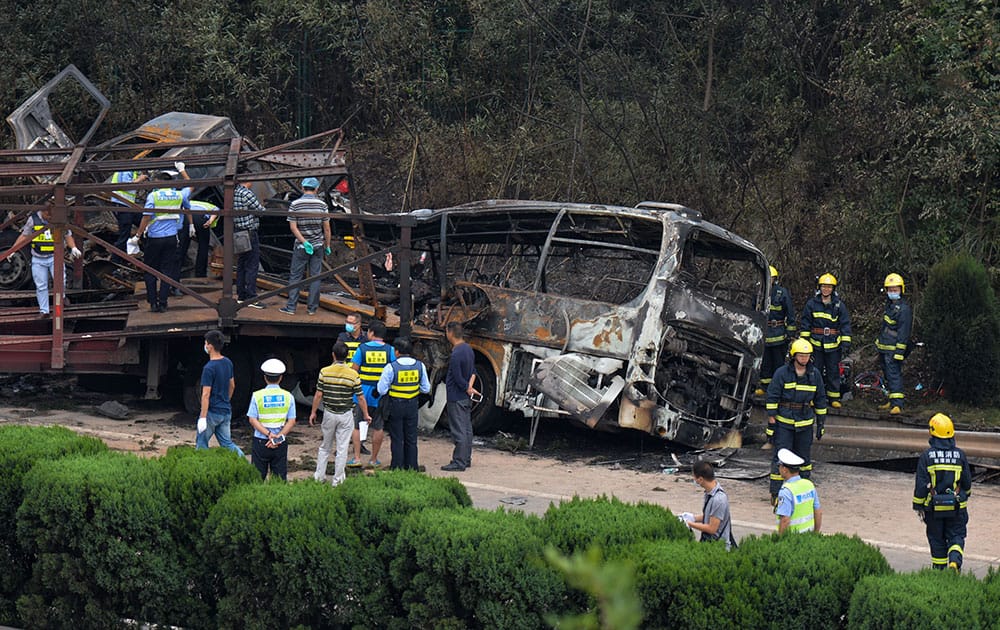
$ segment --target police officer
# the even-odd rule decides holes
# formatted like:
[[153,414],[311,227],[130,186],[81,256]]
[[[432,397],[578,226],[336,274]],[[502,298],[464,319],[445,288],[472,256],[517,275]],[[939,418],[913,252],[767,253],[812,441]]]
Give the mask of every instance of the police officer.
[[[372,452],[369,464],[376,467],[381,466],[378,456],[384,436],[384,410],[378,397],[377,386],[385,366],[396,360],[394,349],[384,341],[387,331],[385,324],[378,320],[372,320],[368,330],[368,341],[359,345],[352,358],[351,365],[358,373],[372,420],[371,424],[372,434]],[[356,466],[360,463],[353,459],[347,466]]]
[[767,392],[766,405],[768,416],[768,437],[773,440],[774,450],[770,478],[770,492],[773,502],[776,498],[783,479],[780,473],[778,451],[789,448],[804,460],[800,465],[803,478],[808,479],[811,475],[812,465],[810,457],[814,426],[816,439],[820,441],[825,431],[824,426],[827,409],[827,397],[823,381],[818,369],[811,363],[812,345],[804,339],[797,339],[791,344],[789,361],[776,371]]
[[971,493],[972,481],[968,461],[965,454],[955,443],[955,431],[951,418],[938,412],[929,421],[929,448],[920,456],[916,470],[913,508],[924,522],[930,548],[933,568],[942,570],[946,566],[956,571],[961,571],[968,522],[967,503]]
[[[136,190],[115,190],[110,201],[115,205],[130,209],[121,211],[115,213],[118,230],[115,245],[120,250],[125,250],[127,241],[132,235],[132,230],[140,224],[141,214],[132,210],[135,206],[137,195]],[[112,174],[112,183],[138,183],[148,180],[147,174],[136,171],[123,171]],[[116,254],[113,259],[119,263],[125,262]]]
[[389,427],[391,458],[390,468],[416,470],[418,466],[417,434],[418,422],[419,394],[426,394],[430,392],[430,384],[424,364],[411,356],[412,344],[408,339],[402,338],[395,341],[394,346],[398,358],[383,369],[377,387],[380,396],[388,395],[387,408],[384,413]]
[[[148,266],[173,279],[177,279],[180,275],[175,268],[177,260],[178,232],[184,223],[181,208],[191,210],[190,201],[191,188],[176,189],[168,185],[175,175],[169,171],[161,171],[156,174],[156,179],[165,182],[165,187],[153,190],[146,198],[145,208],[153,210],[144,214],[136,234],[128,242],[137,246],[140,235],[146,234],[146,243],[143,249],[144,261]],[[147,297],[152,312],[164,312],[167,308],[167,302],[171,286],[165,282],[159,282],[157,277],[147,272],[145,278]],[[183,162],[176,162],[175,166],[182,177],[188,179]]]
[[[357,313],[351,313],[346,316],[344,332],[339,333],[337,341],[344,344],[347,349],[347,363],[352,363],[355,351],[366,339],[363,332],[361,316]],[[354,452],[353,462],[357,464],[362,454],[367,455],[371,453],[360,440],[360,424],[363,420],[360,405],[354,405],[354,419],[355,425],[352,435],[352,441]]]
[[846,306],[835,291],[837,280],[832,274],[825,273],[818,280],[818,291],[807,303],[802,313],[800,335],[811,342],[815,349],[816,354],[815,361],[824,378],[827,394],[833,408],[840,408],[841,384],[840,365],[841,357],[849,354],[852,340],[850,315]]
[[879,408],[888,411],[893,415],[901,413],[904,399],[902,376],[902,364],[907,354],[912,326],[912,309],[902,297],[906,287],[900,274],[892,273],[886,276],[884,283],[886,301],[882,324],[879,335],[875,342],[880,355],[884,377],[889,391],[889,400]]
[[814,484],[800,475],[800,467],[806,462],[803,458],[788,449],[779,449],[777,455],[780,463],[779,470],[783,481],[775,507],[775,512],[778,522],[778,533],[788,532],[797,533],[813,531],[820,532],[822,519],[822,509]]
[[253,393],[247,415],[254,432],[251,461],[261,474],[262,479],[266,479],[268,472],[287,481],[287,436],[296,423],[296,409],[293,395],[280,387],[281,379],[286,370],[286,366],[281,360],[273,358],[263,362],[261,369],[264,375],[266,387]]
[[788,290],[777,283],[779,275],[777,270],[774,266],[770,266],[770,274],[772,280],[770,302],[765,339],[765,346],[761,371],[760,385],[754,394],[758,396],[763,396],[767,387],[771,381],[773,374],[783,363],[787,352],[788,340],[794,336],[795,330],[795,311],[791,295]]

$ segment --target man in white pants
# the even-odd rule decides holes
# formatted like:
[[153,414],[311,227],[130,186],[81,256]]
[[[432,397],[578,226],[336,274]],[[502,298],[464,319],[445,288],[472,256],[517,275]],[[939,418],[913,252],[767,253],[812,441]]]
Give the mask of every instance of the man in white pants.
[[347,453],[354,427],[354,406],[358,405],[365,421],[371,421],[366,401],[362,392],[359,374],[345,363],[349,350],[343,342],[338,341],[333,348],[333,364],[321,369],[309,419],[310,426],[314,426],[318,407],[322,401],[324,409],[323,418],[321,426],[323,437],[317,456],[317,466],[314,477],[317,481],[324,481],[332,444],[336,440],[335,469],[332,483],[335,487],[346,479]]

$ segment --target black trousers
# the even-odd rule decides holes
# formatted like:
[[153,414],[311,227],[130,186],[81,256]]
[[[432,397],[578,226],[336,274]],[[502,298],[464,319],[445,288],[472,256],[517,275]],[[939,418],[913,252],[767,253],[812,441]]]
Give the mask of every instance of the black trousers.
[[[194,223],[197,248],[194,271],[194,277],[207,277],[208,262],[210,241],[210,229],[203,226],[204,221],[196,218]],[[190,245],[191,239],[188,227],[191,217],[185,216],[185,224],[178,234],[179,242],[176,267],[178,280],[181,275]]]
[[806,461],[800,468],[800,476],[804,479],[810,479],[812,470],[811,455],[811,447],[813,440],[814,425],[797,429],[781,422],[776,422],[774,426],[774,433],[770,479],[770,495],[776,496],[781,487],[783,481],[778,471],[778,453],[780,449],[787,448]]
[[813,359],[817,368],[819,369],[824,378],[824,382],[828,399],[831,403],[835,401],[839,402],[841,397],[841,379],[839,365],[841,358],[841,352],[839,348],[830,352],[819,351],[813,352]]
[[262,479],[266,479],[268,472],[273,476],[277,476],[287,481],[287,462],[288,442],[284,442],[276,448],[267,448],[268,440],[254,437],[251,455],[251,462],[261,474]]
[[783,365],[787,354],[787,343],[770,346],[765,346],[763,356],[762,365],[759,382],[765,386],[771,382],[774,373],[779,367]]
[[967,510],[961,509],[954,513],[948,518],[942,518],[931,512],[927,512],[925,518],[926,535],[930,546],[933,569],[944,569],[949,562],[955,562],[960,569],[962,565],[964,552],[964,545],[967,531],[968,515]]
[[[143,259],[146,264],[170,278],[176,278],[175,266],[177,253],[178,239],[176,235],[164,237],[147,237],[143,253]],[[145,273],[145,282],[147,293],[147,300],[152,308],[158,304],[166,306],[171,287],[166,283],[160,281],[150,273]]]
[[381,406],[386,405],[388,414],[388,429],[390,437],[391,469],[417,469],[418,461],[417,435],[418,429],[418,410],[419,404],[417,398],[410,399],[394,398],[390,396],[383,399]]

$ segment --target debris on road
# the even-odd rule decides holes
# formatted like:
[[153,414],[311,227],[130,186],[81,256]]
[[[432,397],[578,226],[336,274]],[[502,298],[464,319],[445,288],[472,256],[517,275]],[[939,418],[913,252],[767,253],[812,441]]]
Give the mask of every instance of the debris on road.
[[116,401],[107,401],[96,407],[97,412],[106,417],[117,420],[124,420],[128,418],[130,414],[130,409],[125,405]]

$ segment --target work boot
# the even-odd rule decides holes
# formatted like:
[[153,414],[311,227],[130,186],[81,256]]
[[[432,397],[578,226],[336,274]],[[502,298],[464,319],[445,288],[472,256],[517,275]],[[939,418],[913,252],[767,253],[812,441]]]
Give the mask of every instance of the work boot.
[[902,413],[901,407],[897,406],[893,406],[890,411],[890,415],[898,415]]
[[884,411],[889,411],[892,406],[891,402],[887,402],[878,406],[878,409]]
[[765,390],[761,388],[757,388],[754,392],[755,397],[756,396],[762,396],[766,394]]
[[840,409],[842,407],[842,403],[838,401],[833,401],[832,403],[831,401],[831,406],[836,409]]
[[948,563],[948,568],[955,572],[956,573],[960,573],[961,569],[960,568],[956,562],[953,561]]

